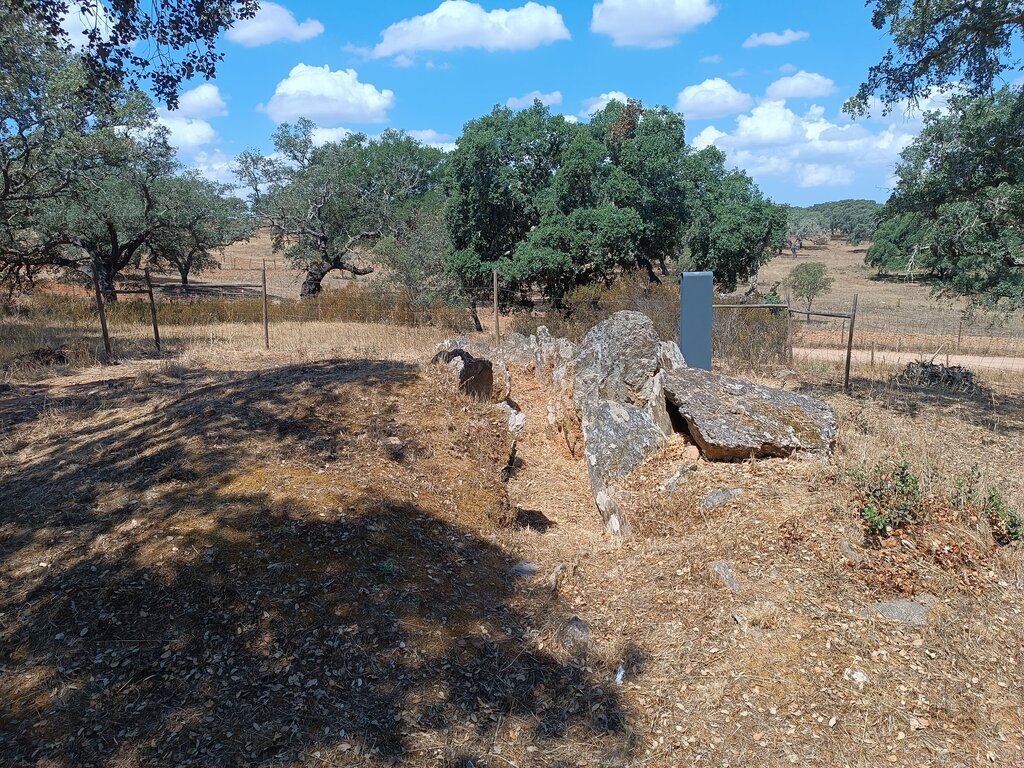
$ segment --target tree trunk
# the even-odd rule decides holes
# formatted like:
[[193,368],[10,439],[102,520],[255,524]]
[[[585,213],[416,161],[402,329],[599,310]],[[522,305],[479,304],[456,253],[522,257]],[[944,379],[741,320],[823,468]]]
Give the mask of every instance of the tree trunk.
[[117,301],[113,276],[108,264],[104,260],[94,257],[92,261],[92,267],[95,272],[98,284],[105,304],[109,304]]
[[327,261],[322,261],[312,266],[308,269],[300,291],[300,298],[312,298],[318,295],[322,290],[322,281],[327,274],[336,267]]
[[188,283],[189,270],[186,268],[179,268],[179,272],[181,280],[181,284],[183,287],[188,286],[189,282]]
[[482,333],[483,329],[479,316],[476,299],[472,299],[470,303],[471,316],[473,321],[475,330]]

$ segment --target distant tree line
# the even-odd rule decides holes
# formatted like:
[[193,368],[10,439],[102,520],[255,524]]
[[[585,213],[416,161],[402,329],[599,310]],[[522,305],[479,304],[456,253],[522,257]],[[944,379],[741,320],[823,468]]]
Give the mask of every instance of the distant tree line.
[[871,239],[874,234],[882,206],[875,201],[863,199],[846,199],[822,203],[806,207],[789,206],[787,214],[787,239],[802,248],[807,241],[821,246],[837,235],[842,235],[852,244],[856,245]]

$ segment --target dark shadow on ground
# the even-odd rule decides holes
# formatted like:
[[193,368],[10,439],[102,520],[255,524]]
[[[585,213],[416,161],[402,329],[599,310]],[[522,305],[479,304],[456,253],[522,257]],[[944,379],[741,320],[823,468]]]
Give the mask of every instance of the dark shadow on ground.
[[[0,466],[0,763],[12,765],[81,766],[273,766],[297,764],[319,752],[329,765],[445,764],[453,759],[478,761],[498,739],[540,744],[542,754],[570,744],[590,744],[584,763],[623,764],[633,752],[625,711],[610,682],[614,672],[598,659],[537,650],[537,615],[560,620],[558,601],[522,590],[509,576],[514,559],[488,538],[425,509],[413,500],[377,493],[343,496],[328,507],[276,492],[272,474],[239,491],[239,472],[254,433],[277,445],[283,462],[335,463],[324,479],[346,471],[345,452],[372,426],[345,418],[366,405],[359,394],[392,391],[417,378],[415,367],[382,361],[325,362],[190,384],[172,382],[123,394],[123,409],[106,404],[110,422],[76,424],[44,445],[24,467]],[[146,394],[171,399],[144,420],[127,413]],[[92,394],[75,404],[71,395],[64,408],[101,409]],[[50,560],[31,563],[24,554],[45,543]],[[324,398],[318,394],[341,382],[358,386]]]

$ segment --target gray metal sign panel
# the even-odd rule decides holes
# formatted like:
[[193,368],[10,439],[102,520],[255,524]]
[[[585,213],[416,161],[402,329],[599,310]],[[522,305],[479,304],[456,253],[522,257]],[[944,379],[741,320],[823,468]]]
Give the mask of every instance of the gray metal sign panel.
[[681,275],[680,292],[679,347],[688,366],[711,371],[712,361],[712,316],[713,272],[688,272]]

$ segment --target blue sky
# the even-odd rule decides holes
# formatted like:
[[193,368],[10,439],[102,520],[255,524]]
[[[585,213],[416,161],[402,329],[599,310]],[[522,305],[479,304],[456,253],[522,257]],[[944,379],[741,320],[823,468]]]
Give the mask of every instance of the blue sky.
[[870,25],[870,11],[858,0],[755,2],[751,0],[554,0],[548,2],[428,0],[368,3],[286,0],[281,4],[265,3],[256,21],[242,23],[221,42],[225,58],[213,84],[191,84],[177,112],[163,114],[184,162],[227,181],[233,156],[250,146],[267,150],[276,123],[307,115],[318,124],[325,139],[353,129],[375,135],[386,127],[404,128],[425,141],[445,146],[457,138],[465,121],[533,93],[543,94],[553,110],[584,121],[590,107],[620,93],[684,112],[688,139],[700,146],[714,143],[726,151],[730,164],[743,168],[777,201],[800,205],[847,197],[886,199],[896,156],[920,128],[919,118],[901,114],[850,121],[840,109],[887,47],[887,39]]

